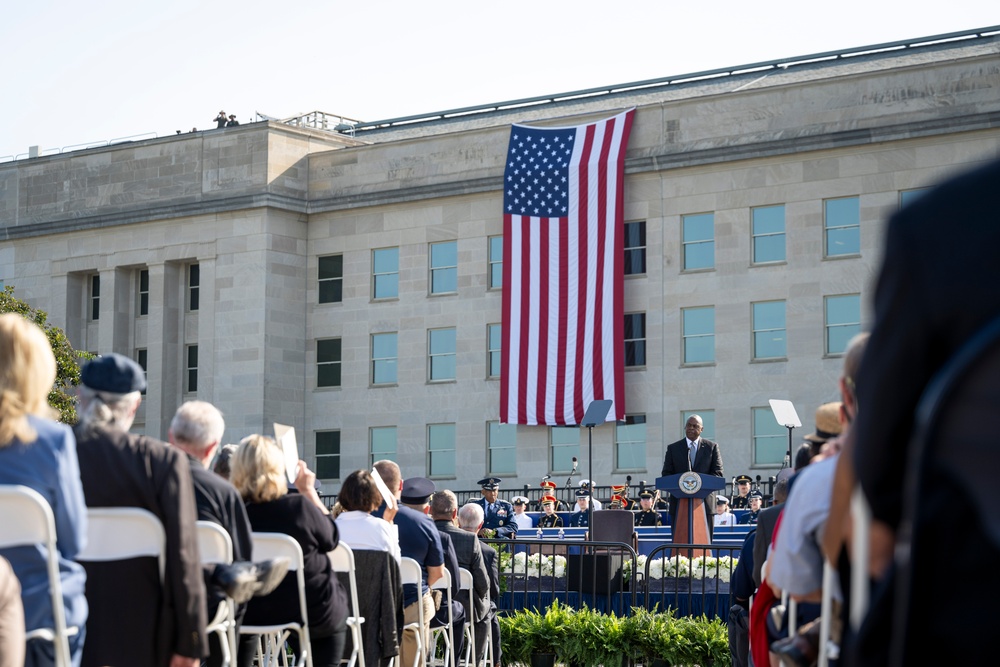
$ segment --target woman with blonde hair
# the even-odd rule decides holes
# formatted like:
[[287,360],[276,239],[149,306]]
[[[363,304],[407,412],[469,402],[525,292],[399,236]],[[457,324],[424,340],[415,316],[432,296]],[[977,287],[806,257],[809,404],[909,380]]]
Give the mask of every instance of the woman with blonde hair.
[[[333,570],[327,553],[335,549],[339,541],[338,528],[315,490],[315,475],[300,459],[295,482],[296,492],[289,492],[286,481],[284,453],[272,438],[255,434],[244,439],[230,461],[231,471],[230,480],[243,497],[252,529],[256,532],[279,532],[293,537],[300,545],[303,552],[307,610],[314,665],[318,667],[333,667],[340,664],[346,637],[347,600],[343,589]],[[244,619],[246,625],[265,625],[298,619],[297,585],[293,574],[289,574],[272,594],[250,600]],[[293,634],[291,642],[296,653],[300,653]],[[241,667],[248,663],[240,656]]]
[[[85,572],[74,560],[84,545],[86,532],[86,511],[73,432],[69,427],[50,420],[55,414],[46,400],[56,378],[56,362],[48,340],[40,328],[18,314],[0,314],[0,484],[21,485],[34,489],[48,502],[54,515],[67,626],[76,626],[79,632],[69,638],[73,666],[80,664],[88,609],[85,594]],[[44,553],[41,547],[20,547],[0,550],[0,554],[9,561],[20,582],[27,631],[54,627]],[[55,664],[54,645],[49,641],[33,640],[27,646],[26,667]]]

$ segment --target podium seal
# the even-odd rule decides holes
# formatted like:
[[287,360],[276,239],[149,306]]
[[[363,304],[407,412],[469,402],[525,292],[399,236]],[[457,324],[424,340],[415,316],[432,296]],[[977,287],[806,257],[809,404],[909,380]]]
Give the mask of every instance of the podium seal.
[[688,495],[692,495],[698,492],[702,487],[702,478],[698,473],[691,471],[680,474],[679,483],[679,490]]

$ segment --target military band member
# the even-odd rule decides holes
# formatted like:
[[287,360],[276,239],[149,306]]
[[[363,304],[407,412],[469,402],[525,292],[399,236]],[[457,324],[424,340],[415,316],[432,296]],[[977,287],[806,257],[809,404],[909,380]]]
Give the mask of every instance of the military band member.
[[744,474],[737,477],[735,481],[737,494],[733,496],[731,503],[730,502],[731,509],[747,509],[749,506],[749,496],[751,489],[752,480],[750,476]]
[[585,528],[589,527],[589,505],[590,497],[589,492],[583,489],[579,489],[576,493],[577,501],[577,511],[573,513],[570,519],[569,527],[581,527]]
[[470,501],[480,505],[484,510],[484,521],[481,531],[492,530],[498,538],[506,538],[513,539],[517,532],[517,524],[514,520],[514,509],[511,503],[497,498],[501,479],[496,477],[487,477],[476,482],[481,485],[482,498]]
[[655,492],[657,491],[650,488],[645,480],[640,482],[639,488],[640,498],[642,493],[648,491],[653,494],[653,508],[658,511],[669,511],[669,505],[666,499],[663,498],[661,494]]
[[[542,497],[547,496],[555,497],[555,491],[557,486],[555,482],[550,480],[543,480],[540,484],[542,491]],[[567,511],[565,504],[556,497],[555,504],[555,510],[558,512]],[[541,498],[535,502],[535,511],[542,511]]]
[[540,519],[538,525],[539,528],[559,528],[563,527],[563,523],[562,518],[555,513],[555,508],[556,498],[550,495],[542,496],[540,501],[544,514]]
[[612,509],[638,510],[638,504],[628,498],[628,486],[623,484],[618,485],[612,485],[611,488],[613,496],[618,496],[620,499],[618,503],[612,503],[610,507]]
[[633,524],[637,527],[656,527],[661,525],[661,520],[660,515],[653,506],[654,500],[654,494],[647,490],[640,493],[640,509],[635,515]]

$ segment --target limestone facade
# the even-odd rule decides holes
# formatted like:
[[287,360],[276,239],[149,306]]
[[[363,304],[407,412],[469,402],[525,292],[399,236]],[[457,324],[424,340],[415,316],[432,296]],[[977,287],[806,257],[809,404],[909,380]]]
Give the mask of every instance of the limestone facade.
[[[792,434],[796,441],[812,430],[815,407],[835,398],[841,357],[827,348],[827,297],[858,296],[860,329],[866,328],[886,220],[904,196],[1000,153],[1000,41],[989,37],[963,42],[610,95],[346,136],[264,122],[0,164],[0,280],[64,328],[78,349],[145,356],[150,385],[136,429],[163,438],[177,404],[192,397],[214,402],[226,416],[228,442],[254,432],[272,433],[273,422],[293,425],[306,459],[316,466],[317,434],[339,434],[339,461],[326,455],[319,469],[349,471],[370,465],[371,428],[395,427],[396,458],[407,476],[432,474],[428,433],[440,424],[455,435],[433,454],[448,473],[433,475],[452,488],[472,488],[478,478],[497,472],[507,489],[536,484],[545,473],[562,482],[568,470],[552,463],[549,428],[518,426],[513,464],[499,454],[490,470],[489,423],[498,419],[499,381],[489,376],[488,326],[500,323],[501,291],[489,285],[489,238],[502,235],[501,180],[510,122],[569,125],[638,106],[626,164],[625,221],[645,223],[646,271],[625,277],[625,312],[645,315],[645,364],[627,371],[626,412],[645,418],[645,455],[625,466],[616,459],[616,425],[593,429],[593,472],[588,469],[588,433],[579,432],[580,472],[601,484],[658,477],[666,445],[683,436],[682,423],[691,410],[710,415],[713,435],[722,445],[726,474],[774,475],[780,465],[774,438],[755,442],[754,412],[773,398],[792,400],[803,425]],[[783,302],[785,353],[777,359],[754,359],[754,303]],[[764,264],[752,261],[754,209],[783,205],[784,259]],[[714,362],[684,364],[684,309],[714,307]],[[711,213],[714,260],[706,270],[684,269],[684,218]],[[857,251],[828,257],[828,201],[844,200],[858,212]],[[430,294],[430,245],[453,241],[457,250],[457,289],[450,294]],[[428,331],[454,329],[455,378],[445,382],[429,381]],[[398,297],[373,298],[373,249],[398,248]],[[396,333],[396,382],[372,385],[372,334]],[[342,256],[342,300],[319,304],[320,257]],[[318,387],[318,341],[340,340],[340,386]],[[328,477],[325,490],[337,490],[340,478]]]

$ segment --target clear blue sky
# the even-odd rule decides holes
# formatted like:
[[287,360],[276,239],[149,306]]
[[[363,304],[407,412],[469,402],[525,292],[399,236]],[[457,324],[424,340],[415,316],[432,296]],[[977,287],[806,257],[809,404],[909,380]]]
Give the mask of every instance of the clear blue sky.
[[176,0],[154,3],[143,0],[35,0],[6,3],[0,23],[0,44],[4,44],[3,99],[0,108],[0,160],[39,144],[43,151],[116,138],[210,128],[220,108],[249,122],[257,111],[282,118],[317,109],[366,121],[617,83],[1000,24],[1000,7],[995,0],[910,1],[894,0],[844,0],[817,4],[786,0],[694,2],[511,0],[502,3],[441,0],[420,2],[315,0],[308,3],[286,2]]

